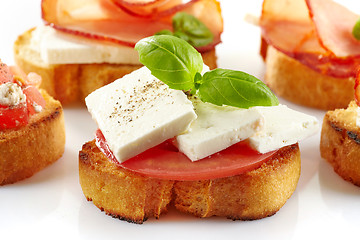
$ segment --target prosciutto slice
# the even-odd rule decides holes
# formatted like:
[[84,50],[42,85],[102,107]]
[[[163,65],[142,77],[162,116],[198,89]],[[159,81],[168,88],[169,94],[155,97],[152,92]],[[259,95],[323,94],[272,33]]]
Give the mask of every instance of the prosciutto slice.
[[142,0],[112,0],[118,7],[132,15],[135,15],[139,17],[153,18],[163,13],[168,9],[172,9],[172,8],[177,6],[181,6],[182,2],[181,0],[150,0],[146,1]]
[[214,35],[214,42],[197,50],[201,51],[205,51],[213,47],[221,41],[220,36],[223,30],[223,20],[219,3],[215,0],[193,0],[183,4],[181,0],[75,0],[42,0],[42,18],[48,24],[58,30],[72,34],[89,38],[106,41],[133,47],[141,39],[154,34],[159,31],[166,29],[172,30],[172,18],[177,12],[182,11],[186,12],[198,18],[211,30]]
[[355,39],[352,34],[353,27],[360,16],[350,11],[346,8],[332,1],[326,0],[307,0],[307,4],[309,8],[310,15],[315,25],[321,45],[327,50],[331,52],[338,57],[344,57],[360,55],[360,41]]
[[351,32],[358,16],[342,6],[330,0],[264,0],[260,23],[262,30],[262,35],[266,42],[282,52],[306,65],[314,70],[327,75],[340,78],[351,77],[355,77],[357,72],[357,67],[360,63],[360,41],[358,41],[352,36]]

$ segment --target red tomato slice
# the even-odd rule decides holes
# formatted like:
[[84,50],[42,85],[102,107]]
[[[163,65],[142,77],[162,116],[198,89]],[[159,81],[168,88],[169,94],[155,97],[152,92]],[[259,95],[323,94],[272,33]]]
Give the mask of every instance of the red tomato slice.
[[46,103],[44,99],[39,91],[36,87],[32,86],[28,86],[24,88],[23,91],[26,96],[27,105],[30,116],[36,113],[35,106],[38,105],[42,107],[43,108],[45,107]]
[[1,130],[20,127],[26,125],[28,122],[29,115],[28,114],[28,110],[26,106],[26,104],[20,104],[13,108],[9,108],[8,106],[1,106],[0,104],[0,130]]
[[33,72],[31,72],[27,75],[27,79],[26,83],[29,85],[34,86],[40,86],[42,79],[43,78],[39,75]]
[[26,74],[22,69],[17,66],[10,66],[9,68],[12,74],[17,76],[23,79],[25,83],[25,85],[38,86],[39,86],[42,80],[41,76],[33,72],[30,72],[27,76]]
[[[27,76],[19,67],[13,66],[10,67],[0,61],[0,85],[5,83],[14,81],[14,74],[20,77],[24,81],[21,81],[20,86],[25,88],[22,89],[26,97],[26,104],[20,104],[16,106],[0,106],[0,130],[19,127],[28,124],[29,116],[36,113],[35,106],[45,107],[46,102],[38,90],[34,85],[39,84],[41,80],[40,76],[36,74],[30,74]],[[25,86],[30,83],[32,85]]]
[[356,76],[354,90],[355,88],[355,100],[358,106],[360,106],[360,67],[357,72],[357,75]]
[[102,152],[111,160],[123,167],[127,169],[147,176],[161,179],[176,180],[190,180],[188,181],[198,180],[213,179],[237,175],[257,168],[277,151],[274,151],[264,154],[259,153],[250,147],[246,141],[239,142],[224,150],[201,160],[193,162],[182,153],[168,140],[159,145],[144,152],[120,164],[118,162],[109,148],[101,131],[97,129],[96,136],[96,141]]
[[12,74],[17,76],[21,78],[25,81],[26,81],[27,77],[26,73],[23,70],[17,66],[9,66],[9,68]]
[[1,62],[1,59],[0,61],[0,84],[2,84],[8,82],[12,82],[13,80],[13,75],[12,75],[9,67],[5,64]]

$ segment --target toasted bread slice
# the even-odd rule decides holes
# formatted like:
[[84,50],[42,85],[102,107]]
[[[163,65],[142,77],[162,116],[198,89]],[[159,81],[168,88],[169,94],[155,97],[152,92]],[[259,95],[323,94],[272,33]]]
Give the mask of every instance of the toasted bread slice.
[[322,126],[320,148],[321,156],[329,162],[333,167],[336,173],[346,180],[360,187],[360,128],[356,126],[357,105],[353,100],[349,105],[347,109],[339,109],[332,111],[328,111],[325,115]]
[[[39,52],[31,48],[31,39],[34,28],[27,31],[18,37],[14,44],[14,56],[16,64],[26,73],[35,72],[42,76],[42,83],[40,87],[44,89],[52,96],[63,104],[68,104],[78,102],[83,102],[86,96],[95,90],[143,66],[142,65],[118,64],[100,63],[102,64],[76,64],[50,65],[45,63],[41,58]],[[216,68],[216,59],[215,48],[202,54],[205,64],[209,66],[212,69]]]
[[141,223],[150,217],[159,218],[160,214],[167,211],[167,206],[173,203],[178,210],[200,217],[221,216],[236,220],[251,220],[263,218],[275,214],[285,203],[295,190],[300,174],[300,152],[297,144],[285,147],[281,149],[259,168],[236,176],[222,178],[210,180],[192,181],[175,181],[150,178],[127,170],[108,160],[95,144],[94,140],[84,144],[79,154],[79,169],[80,183],[86,198],[93,201],[96,206],[108,214],[130,222]]
[[354,78],[336,78],[321,74],[313,70],[294,59],[289,57],[272,47],[268,45],[266,57],[266,68],[265,79],[266,83],[274,93],[288,100],[298,104],[310,107],[327,110],[332,110],[338,108],[345,108],[354,97]]
[[64,151],[65,143],[65,132],[63,112],[60,102],[55,100],[44,91],[40,90],[46,102],[46,105],[41,112],[36,114],[31,117],[29,123],[25,126],[15,129],[9,129],[0,131],[0,185],[13,183],[31,176],[55,161],[61,157]]

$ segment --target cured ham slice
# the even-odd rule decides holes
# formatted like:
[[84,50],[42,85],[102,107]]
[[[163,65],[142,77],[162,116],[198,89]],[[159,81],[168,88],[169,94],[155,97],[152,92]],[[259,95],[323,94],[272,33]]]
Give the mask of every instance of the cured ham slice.
[[181,6],[183,1],[179,0],[125,0],[112,0],[118,7],[132,15],[136,15],[140,17],[143,17],[152,18],[159,15],[160,14],[166,12],[167,9],[171,9],[176,6]]
[[[340,78],[355,77],[357,72],[357,67],[360,63],[360,41],[355,40],[351,33],[352,28],[357,20],[357,16],[347,9],[329,0],[264,0],[262,14],[260,21],[262,31],[262,35],[266,42],[282,52],[314,70],[327,75]],[[346,15],[349,17],[340,17]]]
[[262,14],[260,22],[264,36],[268,43],[279,49],[282,49],[290,54],[292,53],[305,52],[320,54],[324,52],[316,37],[315,29],[309,17],[308,9],[304,0],[294,0],[290,1],[286,0],[264,0],[263,5]]
[[[42,18],[48,24],[58,30],[84,37],[100,40],[110,41],[116,43],[128,46],[134,46],[136,42],[145,37],[150,36],[161,30],[167,29],[172,30],[172,18],[177,12],[182,11],[186,12],[198,18],[211,30],[214,35],[214,41],[209,46],[214,46],[220,42],[220,36],[223,30],[223,21],[219,3],[214,0],[193,0],[186,3],[181,3],[177,0],[122,0],[42,0]],[[199,49],[207,50],[208,45]]]
[[307,4],[309,8],[310,15],[315,25],[321,45],[327,50],[339,57],[344,57],[360,55],[360,42],[353,37],[352,32],[353,27],[359,18],[359,16],[341,5],[332,1],[326,0],[307,0]]

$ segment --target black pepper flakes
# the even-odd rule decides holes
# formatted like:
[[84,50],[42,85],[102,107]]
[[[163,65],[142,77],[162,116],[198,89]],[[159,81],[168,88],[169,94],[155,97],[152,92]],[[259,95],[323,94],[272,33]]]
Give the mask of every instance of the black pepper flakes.
[[[121,94],[118,98],[110,118],[119,117],[118,124],[128,123],[140,118],[145,114],[147,110],[154,107],[153,101],[155,101],[159,98],[166,96],[171,96],[169,89],[163,82],[156,80],[151,79],[143,84],[145,85],[138,85],[126,91],[129,94]],[[119,89],[119,91],[125,92],[125,90]],[[169,104],[175,104],[174,100]],[[138,79],[138,82],[141,82],[141,79]]]

